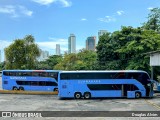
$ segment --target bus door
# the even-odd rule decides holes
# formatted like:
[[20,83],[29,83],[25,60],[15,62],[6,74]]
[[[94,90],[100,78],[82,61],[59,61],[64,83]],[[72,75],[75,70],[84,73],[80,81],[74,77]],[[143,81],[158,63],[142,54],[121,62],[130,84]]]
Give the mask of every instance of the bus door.
[[153,89],[153,83],[148,83],[146,87],[146,96],[151,97],[153,97],[154,92]]
[[[135,95],[135,91],[138,90],[139,90],[137,86],[133,84],[123,84],[122,87],[122,97],[134,97]],[[129,93],[128,94],[128,92],[129,92]]]
[[122,84],[122,88],[121,86],[122,90],[121,88],[122,92],[122,97],[127,97],[127,92],[129,89],[129,85],[125,84]]

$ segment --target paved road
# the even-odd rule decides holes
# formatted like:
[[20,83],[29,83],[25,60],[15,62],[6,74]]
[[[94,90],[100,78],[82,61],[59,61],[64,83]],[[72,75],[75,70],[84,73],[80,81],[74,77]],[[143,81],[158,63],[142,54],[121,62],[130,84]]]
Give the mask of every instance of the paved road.
[[[28,95],[10,94],[0,94],[0,111],[160,111],[160,96],[157,96],[152,99],[106,99],[101,99],[83,100],[76,100],[72,99],[66,100],[59,100],[57,96],[58,95]],[[89,119],[91,118],[86,118]]]
[[[72,99],[66,100],[59,100],[57,96],[58,95],[28,95],[10,94],[0,94],[0,111],[4,110],[19,111],[64,111],[145,111],[160,111],[160,107],[159,109],[158,106],[160,106],[160,98],[159,96],[152,99],[107,99],[102,99],[82,100],[76,100]],[[153,105],[149,103],[153,103],[157,105],[157,107]]]

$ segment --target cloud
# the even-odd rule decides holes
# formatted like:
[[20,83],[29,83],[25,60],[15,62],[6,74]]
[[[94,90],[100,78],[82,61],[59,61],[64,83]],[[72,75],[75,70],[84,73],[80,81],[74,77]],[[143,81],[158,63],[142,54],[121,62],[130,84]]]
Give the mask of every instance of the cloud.
[[19,6],[19,8],[21,11],[21,13],[27,16],[32,16],[33,13],[34,12],[29,10],[23,6]]
[[30,0],[32,1],[42,5],[46,5],[53,4],[51,3],[58,1],[56,0]]
[[0,40],[1,45],[0,43],[0,49],[1,55],[0,62],[4,61],[5,57],[4,59],[4,49],[9,46],[12,42],[5,40]]
[[59,38],[55,38],[49,37],[50,41],[38,42],[36,42],[42,50],[48,50],[52,49],[52,50],[56,48],[56,44],[60,44],[61,51],[65,51],[68,50],[68,40],[67,39]]
[[19,6],[8,5],[4,5],[6,6],[0,6],[0,13],[7,14],[8,14],[12,17],[17,18],[15,17],[25,16],[23,15],[28,16],[32,16],[33,12],[33,11],[27,9],[26,7],[18,5]]
[[0,40],[0,44],[1,42],[0,46],[0,50],[2,50],[10,45],[12,42],[5,40]]
[[120,16],[125,13],[123,12],[125,11],[119,10],[121,11],[117,11],[117,14]]
[[72,2],[67,0],[30,0],[37,3],[41,5],[49,5],[53,3],[58,3],[59,1],[60,5],[61,3],[63,7],[70,7],[72,4]]
[[98,18],[99,21],[103,22],[107,22],[107,23],[111,22],[115,22],[116,20],[117,19],[112,16],[106,16],[103,18]]
[[153,9],[153,7],[149,7],[146,9],[151,10]]
[[87,19],[86,18],[82,18],[81,21],[87,21]]
[[64,7],[69,7],[73,4],[72,3],[71,1],[63,0],[59,0],[59,1],[63,6]]
[[0,6],[0,13],[7,14],[9,14],[13,17],[17,17],[16,10],[15,6],[9,5],[5,5],[7,6]]

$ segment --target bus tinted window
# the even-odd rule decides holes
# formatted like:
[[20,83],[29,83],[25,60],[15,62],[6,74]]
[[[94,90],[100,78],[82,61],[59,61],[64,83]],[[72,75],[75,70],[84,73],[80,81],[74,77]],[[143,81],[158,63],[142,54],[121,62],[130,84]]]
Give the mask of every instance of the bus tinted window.
[[14,72],[5,71],[4,73],[3,71],[3,75],[10,76],[16,76],[16,73]]
[[146,73],[145,73],[139,72],[141,73],[127,73],[127,79],[135,79],[139,81],[145,85],[148,83],[149,77]]
[[91,90],[121,90],[121,85],[119,84],[87,84],[87,87]]
[[65,80],[76,79],[113,79],[113,77],[115,73],[61,73],[60,78],[60,79],[64,80],[67,79]]
[[14,72],[9,72],[9,76],[16,76],[16,73]]
[[9,72],[3,72],[3,75],[8,76],[9,74]]
[[59,85],[55,82],[41,81],[17,81],[15,82],[19,85],[26,85],[39,86],[57,86]]
[[48,77],[50,77],[55,78],[56,82],[58,79],[58,73],[56,72],[48,72]]
[[48,75],[48,73],[46,72],[39,72],[39,76],[43,77],[47,77]]
[[19,76],[32,76],[32,72],[17,72],[16,75]]
[[55,82],[46,82],[46,86],[57,86],[59,85]]
[[34,72],[33,71],[32,76],[39,76],[39,72]]

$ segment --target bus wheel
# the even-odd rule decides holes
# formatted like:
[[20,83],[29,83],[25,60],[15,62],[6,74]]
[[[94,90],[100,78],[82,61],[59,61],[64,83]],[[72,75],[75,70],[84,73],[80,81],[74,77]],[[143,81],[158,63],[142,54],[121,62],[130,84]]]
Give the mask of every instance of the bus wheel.
[[80,92],[76,92],[74,95],[75,100],[76,99],[80,99],[82,96]]
[[141,97],[141,93],[140,92],[136,92],[135,94],[135,98],[140,98]]
[[58,91],[58,88],[54,88],[54,91]]
[[19,90],[24,91],[24,88],[23,87],[19,87]]
[[91,93],[89,92],[85,92],[84,95],[85,100],[86,99],[90,99],[91,97]]
[[19,89],[17,87],[13,87],[13,89],[11,89],[17,91]]

